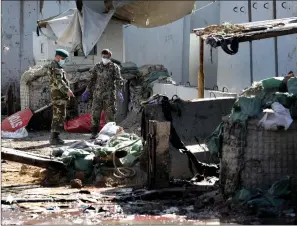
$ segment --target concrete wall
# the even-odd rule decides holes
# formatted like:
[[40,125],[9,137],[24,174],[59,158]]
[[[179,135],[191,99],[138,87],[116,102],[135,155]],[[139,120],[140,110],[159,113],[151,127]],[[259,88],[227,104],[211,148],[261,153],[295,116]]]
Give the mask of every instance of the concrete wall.
[[[100,61],[101,61],[101,50],[107,48],[111,50],[113,54],[113,58],[123,62],[124,58],[124,50],[122,22],[111,19],[105,30],[97,43],[97,55],[88,55],[87,57],[83,56],[74,56],[74,53],[71,53],[67,61],[66,65],[78,65],[82,66],[89,65],[93,65]],[[33,36],[34,42],[33,40],[34,58],[36,64],[40,65],[48,63],[54,59],[55,49],[60,47],[55,45],[54,41],[50,39],[43,35],[39,36],[36,35],[36,32],[33,32]],[[44,47],[44,53],[41,53],[41,43]]]
[[[219,23],[219,8],[220,2],[216,2],[211,5],[196,12],[177,21],[167,25],[154,28],[139,28],[132,26],[124,27],[125,55],[125,60],[134,62],[139,66],[156,63],[163,64],[172,74],[173,79],[177,82],[187,83],[187,82],[191,81],[192,85],[197,85],[197,75],[195,71],[190,74],[191,80],[189,77],[190,40],[190,34],[192,29]],[[207,76],[206,85],[212,87],[216,81],[216,66],[212,67],[207,65],[205,68]],[[196,1],[196,8],[202,7],[210,3],[212,1]],[[213,52],[213,65],[217,65],[217,54],[215,49]],[[210,59],[210,49],[205,50],[205,58]],[[194,59],[197,63],[200,62]]]
[[[209,161],[209,153],[204,153],[200,146],[197,147],[197,138],[202,145],[205,139],[212,134],[221,121],[222,117],[230,113],[232,107],[236,99],[234,98],[223,98],[211,99],[203,99],[191,102],[189,101],[182,101],[181,103],[177,103],[173,105],[175,109],[181,109],[181,117],[178,116],[177,112],[172,111],[173,120],[173,124],[177,132],[181,139],[192,152],[196,152],[195,154],[200,161],[207,162]],[[170,152],[172,159],[172,163],[171,176],[176,178],[191,177],[188,167],[187,157],[174,148],[170,146]],[[146,120],[151,120],[164,121],[165,119],[163,114],[161,105],[149,105],[145,107],[145,114]],[[196,148],[193,146],[196,145]],[[194,150],[190,148],[194,148]]]
[[[155,83],[153,87],[153,94],[158,94],[165,95],[170,98],[171,98],[175,95],[176,95],[183,100],[194,100],[198,99],[198,91],[197,87],[188,87],[181,85],[164,84],[160,83]],[[228,97],[233,97],[237,98],[238,95],[235,93],[224,92],[211,90],[204,90],[204,97],[207,98]]]
[[[168,25],[157,28],[145,29],[141,29],[131,26],[124,29],[125,44],[126,52],[126,60],[134,61],[139,65],[158,62],[163,64],[172,72],[174,80],[178,83],[185,83],[189,82],[191,86],[197,86],[197,77],[199,65],[199,41],[194,37],[190,37],[191,29],[207,26],[211,24],[217,24],[225,22],[238,23],[266,20],[274,18],[273,11],[273,0],[265,1],[252,1],[254,8],[249,9],[248,1],[219,1],[204,8],[178,21]],[[212,50],[212,57],[211,59],[210,48],[205,46],[204,60],[205,74],[205,88],[213,88],[214,85],[218,85],[220,90],[224,87],[228,88],[229,92],[240,92],[254,81],[258,81],[268,77],[285,75],[291,70],[296,74],[297,48],[296,35],[288,35],[288,36],[256,41],[249,43],[241,43],[239,47],[239,52],[235,55],[228,55],[220,48]],[[287,1],[282,5],[283,1],[276,1],[276,18],[280,18],[297,16],[297,1]],[[197,1],[197,8],[208,5],[210,1]],[[241,8],[243,12],[235,12],[234,7]],[[264,8],[266,1],[268,4],[268,9]],[[170,40],[171,44],[167,44],[166,40]]]
[[1,75],[1,84],[2,94],[10,83],[15,83],[15,92],[19,93],[19,83],[21,74],[31,65],[34,65],[33,52],[33,40],[32,31],[36,31],[36,20],[42,19],[59,14],[68,9],[76,7],[75,1],[61,1],[61,3],[54,1],[44,1],[44,6],[41,14],[40,11],[39,0],[33,1],[2,1],[2,50],[4,46],[9,47],[9,51],[5,54],[3,52],[1,62],[2,66]]

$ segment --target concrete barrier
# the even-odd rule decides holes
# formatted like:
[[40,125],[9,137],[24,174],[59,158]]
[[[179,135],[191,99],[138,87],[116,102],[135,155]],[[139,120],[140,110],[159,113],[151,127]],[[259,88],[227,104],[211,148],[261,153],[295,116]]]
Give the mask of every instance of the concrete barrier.
[[[153,87],[153,94],[160,94],[168,96],[170,98],[175,95],[179,96],[181,99],[185,100],[189,100],[198,99],[198,91],[197,87],[189,87],[181,85],[165,84],[159,83],[155,83]],[[233,97],[237,98],[238,94],[234,93],[225,92],[213,90],[205,90],[204,93],[204,97],[207,98],[229,97]]]
[[[198,145],[197,138],[200,144],[203,144],[205,139],[210,136],[222,120],[222,117],[229,114],[236,99],[231,97],[222,97],[218,98],[201,99],[194,101],[180,101],[182,102],[173,104],[174,109],[179,109],[181,113],[179,117],[177,112],[172,111],[173,120],[173,124],[178,134],[187,147],[195,154],[200,161],[206,162],[210,162],[210,157],[209,152],[204,149],[202,145]],[[188,168],[188,160],[186,156],[174,148],[170,144],[170,153],[172,157],[172,161],[171,176],[175,178],[188,178],[192,176]],[[165,120],[162,110],[162,106],[158,104],[159,105],[149,105],[145,107],[145,116],[146,120],[166,121]]]

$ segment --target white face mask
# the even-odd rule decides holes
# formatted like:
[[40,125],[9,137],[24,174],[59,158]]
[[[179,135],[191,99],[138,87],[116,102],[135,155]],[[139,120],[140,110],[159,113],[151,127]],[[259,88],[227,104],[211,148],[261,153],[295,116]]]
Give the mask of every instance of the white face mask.
[[104,64],[108,64],[111,60],[110,59],[102,58],[103,65]]
[[65,60],[61,60],[57,63],[61,66],[65,64]]

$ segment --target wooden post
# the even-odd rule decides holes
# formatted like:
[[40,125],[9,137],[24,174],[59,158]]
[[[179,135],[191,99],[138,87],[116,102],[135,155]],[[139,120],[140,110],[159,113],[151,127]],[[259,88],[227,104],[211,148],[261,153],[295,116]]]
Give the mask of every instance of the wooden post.
[[170,125],[170,122],[159,122],[149,120],[149,130],[147,142],[148,160],[148,185],[149,189],[156,189],[169,187],[170,174],[171,164],[171,160],[169,150]]
[[204,98],[204,41],[202,37],[200,37],[200,68],[198,74],[198,98]]

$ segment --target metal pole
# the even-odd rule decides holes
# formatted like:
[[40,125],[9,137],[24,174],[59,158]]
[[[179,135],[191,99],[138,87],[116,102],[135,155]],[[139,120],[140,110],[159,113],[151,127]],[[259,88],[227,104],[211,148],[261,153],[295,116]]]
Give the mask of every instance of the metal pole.
[[204,41],[202,37],[200,37],[200,68],[198,74],[198,98],[204,98]]

